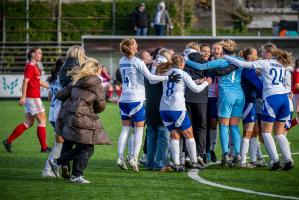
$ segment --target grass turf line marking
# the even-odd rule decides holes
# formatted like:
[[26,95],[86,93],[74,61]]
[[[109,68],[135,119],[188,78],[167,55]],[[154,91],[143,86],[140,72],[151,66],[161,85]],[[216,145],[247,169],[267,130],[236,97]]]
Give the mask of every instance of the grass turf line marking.
[[[209,181],[203,178],[198,175],[199,170],[195,169],[193,169],[188,172],[188,176],[194,180],[203,184],[207,185],[224,189],[229,190],[245,193],[250,194],[258,195],[263,196],[267,196],[277,198],[288,199],[292,199],[299,200],[299,198],[298,197],[279,195],[269,193],[259,192],[251,190],[234,187],[224,185]],[[216,165],[220,163],[219,161],[214,164],[209,164],[212,165]],[[298,155],[299,153],[291,153],[294,155]]]

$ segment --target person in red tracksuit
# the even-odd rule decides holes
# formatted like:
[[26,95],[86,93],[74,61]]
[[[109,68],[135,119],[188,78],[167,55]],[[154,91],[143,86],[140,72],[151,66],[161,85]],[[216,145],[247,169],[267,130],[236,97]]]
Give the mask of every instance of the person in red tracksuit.
[[40,48],[36,47],[30,49],[28,53],[28,58],[29,62],[26,65],[24,72],[24,77],[22,85],[22,95],[19,101],[19,106],[25,106],[25,119],[23,123],[18,124],[8,138],[3,141],[4,146],[6,151],[12,153],[12,142],[34,124],[34,120],[37,119],[38,123],[37,130],[37,134],[41,147],[41,152],[49,153],[52,150],[47,146],[46,139],[46,117],[45,110],[40,97],[40,86],[48,88],[48,84],[40,79],[41,73],[37,63],[41,61],[42,57],[42,52]]

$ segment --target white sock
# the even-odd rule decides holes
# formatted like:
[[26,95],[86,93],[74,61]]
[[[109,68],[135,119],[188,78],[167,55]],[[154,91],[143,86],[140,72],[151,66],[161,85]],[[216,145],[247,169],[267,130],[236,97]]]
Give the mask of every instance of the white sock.
[[193,163],[197,163],[197,159],[196,144],[194,138],[188,138],[190,139],[186,139],[186,145],[190,158],[192,162]]
[[284,134],[280,134],[275,136],[278,143],[280,147],[281,152],[283,156],[285,163],[290,162],[292,160],[290,146],[288,141],[285,135]]
[[48,157],[48,160],[47,160],[44,168],[45,170],[49,170],[51,169],[50,165],[48,161],[49,160],[54,159],[58,159],[60,155],[62,147],[62,143],[59,143],[55,142],[51,152],[50,153]]
[[216,130],[210,129],[210,151],[215,151],[218,137],[217,130],[216,128]]
[[256,137],[252,137],[249,141],[249,145],[250,159],[251,162],[255,163],[257,158],[257,150],[258,146],[257,139]]
[[139,153],[142,145],[143,135],[143,131],[144,127],[134,127],[134,154],[133,154],[135,159],[138,160]]
[[256,154],[258,159],[261,160],[263,160],[263,156],[260,145],[259,141],[257,139],[257,150]]
[[131,134],[128,140],[128,153],[130,158],[132,158],[134,153],[134,136],[135,138],[134,134]]
[[242,141],[241,150],[241,164],[245,164],[246,162],[247,155],[249,146],[249,139],[244,137],[243,137]]
[[277,162],[279,159],[276,148],[274,140],[271,134],[272,133],[262,133],[264,141],[265,146],[268,152],[272,163],[275,162]]
[[120,136],[119,135],[118,146],[118,158],[123,159],[127,140],[130,130],[131,127],[129,126],[122,126],[122,130]]
[[179,145],[180,141],[179,140],[171,139],[170,144],[171,151],[173,160],[176,165],[180,165],[179,155],[180,149],[180,143]]

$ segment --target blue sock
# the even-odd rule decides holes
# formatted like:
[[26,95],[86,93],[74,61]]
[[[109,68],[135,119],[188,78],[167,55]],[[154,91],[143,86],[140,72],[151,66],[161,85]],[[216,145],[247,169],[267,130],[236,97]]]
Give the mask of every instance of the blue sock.
[[230,133],[231,131],[234,147],[234,153],[236,154],[240,153],[241,139],[240,133],[238,125],[230,125]]
[[225,125],[220,124],[219,126],[220,138],[221,146],[222,150],[222,154],[227,153],[228,153],[229,137],[229,127]]

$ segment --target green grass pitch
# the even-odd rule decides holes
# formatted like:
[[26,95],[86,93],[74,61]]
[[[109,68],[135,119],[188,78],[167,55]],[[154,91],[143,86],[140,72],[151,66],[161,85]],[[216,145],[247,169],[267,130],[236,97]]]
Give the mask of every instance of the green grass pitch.
[[[48,155],[40,153],[40,148],[36,133],[36,126],[29,129],[13,143],[13,153],[6,153],[2,145],[0,149],[0,199],[118,199],[198,199],[272,199],[269,197],[261,196],[231,191],[217,188],[201,184],[189,178],[187,173],[163,172],[146,171],[143,167],[139,173],[130,170],[125,172],[120,170],[116,165],[117,151],[117,142],[121,127],[118,107],[113,104],[108,104],[105,111],[101,115],[102,121],[107,132],[113,141],[113,145],[109,146],[96,146],[94,155],[93,155],[85,172],[86,178],[92,182],[88,185],[72,184],[62,179],[42,178],[41,173]],[[262,192],[299,197],[299,155],[293,155],[295,166],[293,170],[286,172],[281,170],[273,172],[269,171],[265,168],[246,169],[234,168],[222,168],[218,166],[211,166],[198,174],[208,180],[225,185]],[[0,100],[0,137],[1,141],[5,139],[16,125],[23,121],[24,111],[23,107],[18,106],[16,101]],[[291,144],[292,153],[299,153],[299,128],[297,127],[290,131],[288,137]],[[47,125],[47,139],[49,146],[52,146],[54,141],[53,129],[49,123]],[[220,158],[220,147],[218,143],[217,150],[217,154]],[[48,112],[49,103],[44,101],[45,106]]]

